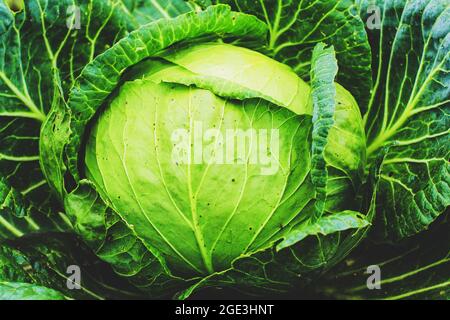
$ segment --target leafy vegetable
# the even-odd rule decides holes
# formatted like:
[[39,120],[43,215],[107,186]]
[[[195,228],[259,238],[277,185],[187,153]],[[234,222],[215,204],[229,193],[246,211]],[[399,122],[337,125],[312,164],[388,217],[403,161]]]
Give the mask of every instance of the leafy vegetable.
[[[188,298],[219,287],[237,290],[247,295],[343,298],[420,298],[443,299],[448,298],[448,234],[449,176],[449,29],[450,7],[447,0],[238,1],[128,0],[27,0],[19,2],[0,0],[0,293],[1,299],[47,299]],[[364,269],[372,263],[381,267],[386,278],[379,282],[386,290],[373,292],[366,291]],[[70,266],[80,267],[83,281],[78,289],[69,289]],[[378,253],[369,257],[369,249]]]

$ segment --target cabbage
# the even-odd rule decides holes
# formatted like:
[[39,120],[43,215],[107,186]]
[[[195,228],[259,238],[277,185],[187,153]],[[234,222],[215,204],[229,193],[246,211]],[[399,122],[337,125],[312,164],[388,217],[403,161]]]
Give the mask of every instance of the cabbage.
[[[450,203],[449,128],[449,0],[342,0],[338,1],[170,0],[9,0],[0,2],[0,283],[1,299],[35,298],[62,299],[180,298],[212,296],[218,288],[266,298],[280,297],[369,298],[448,298],[448,207]],[[376,264],[382,268],[381,290],[371,290],[368,272],[377,271]]]
[[[162,55],[162,60],[150,60],[137,67],[137,79],[128,79],[97,119],[88,139],[85,158],[87,179],[93,181],[104,199],[146,245],[159,254],[175,270],[184,274],[206,275],[227,269],[239,257],[272,247],[292,230],[309,220],[314,214],[315,188],[311,178],[312,110],[311,88],[288,67],[255,51],[226,44],[207,43]],[[330,199],[325,210],[336,214],[345,209],[345,199],[351,198],[361,177],[365,162],[365,137],[359,108],[350,93],[338,85],[334,118],[336,125],[332,127],[324,158],[330,168]]]

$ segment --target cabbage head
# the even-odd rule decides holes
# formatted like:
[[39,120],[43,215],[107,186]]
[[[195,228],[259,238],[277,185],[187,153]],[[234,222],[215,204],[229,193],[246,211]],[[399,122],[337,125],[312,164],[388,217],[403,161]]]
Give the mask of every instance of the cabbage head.
[[[360,109],[353,95],[335,81],[338,68],[333,48],[320,43],[312,51],[310,74],[304,80],[289,66],[268,56],[255,40],[266,32],[265,25],[253,16],[232,12],[227,6],[212,6],[207,11],[183,15],[169,21],[179,38],[164,42],[155,37],[158,28],[169,28],[157,22],[145,26],[131,34],[87,66],[70,96],[70,110],[56,113],[48,125],[51,131],[68,132],[61,149],[65,160],[47,166],[54,172],[60,172],[64,179],[52,184],[59,192],[76,229],[102,259],[110,263],[118,273],[127,276],[132,283],[153,295],[172,292],[185,297],[202,286],[219,286],[236,283],[247,291],[263,288],[282,290],[301,274],[324,269],[327,262],[345,255],[340,250],[347,236],[351,244],[359,239],[351,234],[364,228],[369,223],[361,212],[357,194],[364,180],[366,141]],[[209,16],[219,13],[223,22],[211,25]],[[198,28],[194,30],[182,29],[187,20]],[[291,271],[277,274],[279,264]],[[248,41],[226,41],[237,37]]]
[[[94,182],[102,196],[118,214],[151,249],[159,253],[174,270],[189,274],[207,274],[227,269],[235,259],[271,247],[286,235],[289,230],[306,221],[314,214],[315,190],[311,177],[312,111],[311,88],[288,67],[257,52],[228,44],[206,43],[164,54],[159,59],[146,61],[137,67],[139,74],[123,83],[97,120],[88,139],[85,160],[87,178]],[[365,140],[358,106],[347,90],[337,85],[335,123],[325,150],[325,157],[332,176],[326,210],[333,213],[344,210],[344,199],[355,193],[354,185],[359,181],[364,165]]]

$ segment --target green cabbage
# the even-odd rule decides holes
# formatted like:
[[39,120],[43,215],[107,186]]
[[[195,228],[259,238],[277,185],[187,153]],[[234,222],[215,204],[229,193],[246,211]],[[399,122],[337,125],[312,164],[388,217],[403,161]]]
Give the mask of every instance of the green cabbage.
[[[310,86],[296,75],[290,68],[255,51],[226,44],[207,43],[163,54],[160,59],[146,61],[135,67],[134,79],[128,79],[109,103],[96,121],[88,140],[85,160],[87,178],[95,183],[104,198],[144,243],[162,256],[173,269],[184,274],[209,274],[229,268],[235,259],[273,246],[293,228],[311,218],[314,214],[315,188],[311,179],[312,103]],[[330,199],[326,208],[329,213],[345,210],[345,199],[353,198],[365,164],[365,139],[361,116],[356,102],[349,92],[337,85],[335,120],[325,152],[325,158],[330,168]]]

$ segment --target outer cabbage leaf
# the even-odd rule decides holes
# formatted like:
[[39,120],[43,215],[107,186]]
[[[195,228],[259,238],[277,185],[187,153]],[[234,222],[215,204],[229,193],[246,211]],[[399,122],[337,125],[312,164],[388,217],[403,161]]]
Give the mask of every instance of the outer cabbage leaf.
[[[445,0],[419,1],[396,1],[388,0],[375,2],[381,13],[381,28],[369,31],[374,54],[375,83],[365,120],[368,139],[368,155],[373,158],[381,151],[383,146],[390,146],[384,162],[379,189],[379,212],[376,225],[382,238],[397,239],[409,236],[426,229],[450,205],[450,168],[449,164],[450,148],[449,130],[450,126],[450,73],[450,3]],[[365,16],[371,1],[362,1],[361,13]]]
[[316,192],[315,215],[314,219],[319,219],[324,212],[327,195],[328,171],[325,156],[325,148],[329,143],[331,148],[336,148],[329,139],[329,132],[334,123],[334,117],[336,105],[336,88],[334,82],[338,69],[333,47],[326,49],[324,44],[320,43],[314,49],[312,57],[311,82],[312,89],[313,111],[313,116],[312,147],[311,151],[312,155],[311,164],[311,176]]
[[[7,241],[2,241],[0,248],[0,281],[24,283],[52,288],[62,293],[67,297],[78,299],[101,299],[134,298],[143,296],[143,293],[115,274],[107,264],[101,261],[89,250],[84,243],[72,235],[57,233],[42,233],[23,237],[19,240]],[[72,280],[73,271],[69,271],[71,266],[78,266],[80,270],[80,289],[69,289],[67,282]]]
[[130,13],[136,19],[139,24],[143,25],[159,19],[169,19],[188,12],[198,10],[200,7],[193,2],[184,0],[122,0]]
[[369,225],[369,223],[364,216],[359,213],[348,210],[346,211],[318,218],[313,224],[311,222],[303,224],[299,227],[291,231],[277,246],[277,250],[280,250],[290,246],[304,239],[309,236],[316,235],[328,235],[340,231],[345,231],[349,229],[358,229],[363,228]]
[[[414,300],[450,300],[450,239],[448,215],[435,223],[428,232],[420,234],[402,241],[395,246],[386,244],[374,244],[366,241],[318,283],[315,289],[323,296],[327,298],[341,299]],[[368,266],[379,266],[381,273],[380,290],[369,290],[367,286],[368,272]]]
[[108,0],[95,1],[49,0],[26,0],[22,8],[16,8],[17,12],[12,12],[3,0],[0,4],[0,176],[4,177],[12,187],[25,196],[40,210],[58,210],[57,201],[51,198],[50,191],[40,169],[39,138],[41,125],[52,106],[64,103],[70,88],[83,67],[99,53],[103,51],[129,30],[138,26],[120,1]]
[[65,214],[52,212],[42,211],[35,207],[19,192],[10,186],[5,179],[0,178],[0,240],[17,238],[27,234],[45,232],[52,230],[63,232],[71,229],[71,225]]

